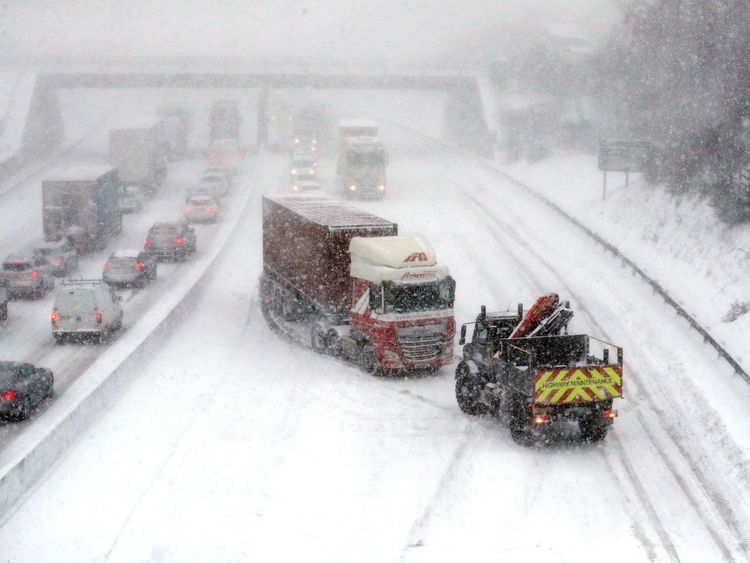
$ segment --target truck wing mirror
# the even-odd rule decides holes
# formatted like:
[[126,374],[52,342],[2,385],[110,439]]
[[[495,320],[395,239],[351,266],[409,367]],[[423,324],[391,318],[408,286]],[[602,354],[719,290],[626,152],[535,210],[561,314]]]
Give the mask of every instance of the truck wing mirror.
[[464,345],[466,340],[466,324],[462,325],[460,334],[459,345]]

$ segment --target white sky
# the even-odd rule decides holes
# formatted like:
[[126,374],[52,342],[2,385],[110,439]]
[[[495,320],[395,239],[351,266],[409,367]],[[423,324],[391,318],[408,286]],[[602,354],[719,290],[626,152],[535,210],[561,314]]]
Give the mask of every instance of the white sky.
[[320,0],[201,0],[130,0],[126,2],[107,0],[9,0],[0,5],[0,51],[9,55],[75,55],[97,53],[113,55],[233,55],[264,58],[303,58],[316,60],[441,61],[447,54],[475,56],[499,42],[507,32],[509,24],[526,26],[538,24],[591,37],[601,35],[617,18],[613,0],[433,0],[428,2],[415,0],[344,1]]

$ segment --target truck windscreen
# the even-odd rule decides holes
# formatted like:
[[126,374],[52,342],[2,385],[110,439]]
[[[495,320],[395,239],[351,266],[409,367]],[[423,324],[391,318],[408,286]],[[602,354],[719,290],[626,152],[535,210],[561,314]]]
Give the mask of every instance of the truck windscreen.
[[384,152],[380,151],[378,152],[350,152],[347,158],[348,164],[352,166],[384,166],[385,162],[385,157]]
[[383,282],[385,309],[385,313],[400,313],[452,308],[455,294],[455,281],[449,277],[437,282],[431,282],[419,284],[406,284],[387,281]]

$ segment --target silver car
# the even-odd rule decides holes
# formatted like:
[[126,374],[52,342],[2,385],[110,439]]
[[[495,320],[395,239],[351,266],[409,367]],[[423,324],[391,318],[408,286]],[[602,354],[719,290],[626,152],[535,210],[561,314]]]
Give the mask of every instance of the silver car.
[[47,242],[37,245],[33,250],[34,254],[45,257],[52,268],[54,275],[59,276],[67,276],[78,268],[78,255],[76,250],[72,243],[66,239],[58,241]]
[[9,297],[26,297],[38,299],[55,286],[55,280],[52,268],[45,257],[29,252],[11,255],[3,262],[0,274],[0,280],[7,280],[7,292]]
[[217,199],[210,195],[197,194],[187,197],[184,212],[185,220],[189,223],[193,222],[210,223],[214,223],[218,220],[221,210]]

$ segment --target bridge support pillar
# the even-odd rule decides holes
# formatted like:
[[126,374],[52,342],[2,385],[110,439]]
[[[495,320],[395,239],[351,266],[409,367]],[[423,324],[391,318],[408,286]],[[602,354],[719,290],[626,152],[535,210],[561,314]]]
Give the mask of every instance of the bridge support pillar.
[[65,139],[64,125],[55,88],[47,86],[40,77],[35,86],[21,144],[21,155],[24,160],[29,160],[46,157],[52,153]]

